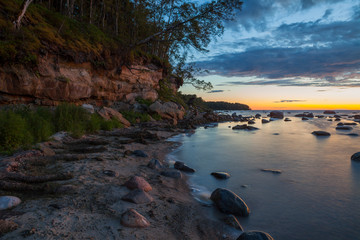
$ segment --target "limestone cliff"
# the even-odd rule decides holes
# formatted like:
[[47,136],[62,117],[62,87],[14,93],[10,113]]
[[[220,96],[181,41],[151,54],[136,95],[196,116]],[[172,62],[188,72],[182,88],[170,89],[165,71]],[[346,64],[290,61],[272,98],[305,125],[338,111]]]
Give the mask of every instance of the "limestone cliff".
[[[161,67],[151,63],[142,63],[141,61],[125,66],[114,66],[110,69],[97,68],[90,62],[77,63],[62,58],[56,55],[38,56],[38,63],[36,68],[31,68],[21,65],[8,65],[0,66],[0,104],[23,103],[33,103],[41,105],[55,105],[63,101],[77,103],[90,103],[96,105],[107,105],[112,102],[116,101],[120,101],[128,103],[133,103],[137,97],[154,101],[158,98],[159,82],[166,78],[166,71]],[[179,87],[175,80],[170,80],[170,86],[175,92]]]

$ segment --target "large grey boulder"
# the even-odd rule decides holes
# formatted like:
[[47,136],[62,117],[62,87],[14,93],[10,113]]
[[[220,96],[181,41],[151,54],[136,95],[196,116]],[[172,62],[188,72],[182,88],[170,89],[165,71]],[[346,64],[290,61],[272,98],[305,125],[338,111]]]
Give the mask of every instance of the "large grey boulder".
[[231,191],[226,189],[220,188],[219,188],[212,192],[210,199],[211,199],[215,204],[221,212],[245,217],[249,215],[250,211],[250,210],[244,201],[237,195]]
[[271,119],[272,118],[283,119],[284,117],[284,116],[283,112],[279,111],[271,111],[270,114]]
[[269,234],[261,231],[249,231],[241,234],[237,239],[238,240],[274,240]]

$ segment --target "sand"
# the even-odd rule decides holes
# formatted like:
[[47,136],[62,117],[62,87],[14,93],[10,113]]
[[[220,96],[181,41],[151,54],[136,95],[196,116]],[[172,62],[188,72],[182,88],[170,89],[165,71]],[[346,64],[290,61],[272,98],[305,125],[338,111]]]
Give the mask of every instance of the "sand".
[[[41,163],[25,164],[20,170],[27,174],[43,174],[72,172],[73,179],[55,182],[66,187],[56,194],[42,193],[34,191],[26,192],[10,192],[0,191],[0,195],[14,195],[20,197],[23,202],[12,210],[0,211],[0,219],[5,219],[17,223],[19,227],[14,231],[3,235],[1,239],[65,239],[195,239],[237,239],[229,235],[229,228],[213,216],[214,208],[202,205],[193,199],[187,181],[188,177],[185,173],[181,179],[174,179],[160,175],[160,171],[146,166],[153,157],[166,165],[166,155],[178,147],[179,143],[166,140],[170,137],[185,132],[180,130],[158,128],[154,130],[133,128],[118,130],[86,136],[79,140],[66,137],[59,141],[53,140],[42,145],[50,147],[45,152],[50,156],[53,150],[56,155],[42,158]],[[122,185],[134,175],[141,176],[149,182],[153,189],[148,193],[154,198],[154,202],[143,204],[134,204],[120,199],[131,191]],[[133,208],[150,222],[150,226],[145,228],[131,228],[123,226],[120,222],[121,216],[128,208]],[[130,155],[133,150],[141,150],[149,156],[141,157]],[[81,156],[79,160],[65,161],[64,153],[68,156]],[[91,139],[93,145],[85,144],[87,139]]]

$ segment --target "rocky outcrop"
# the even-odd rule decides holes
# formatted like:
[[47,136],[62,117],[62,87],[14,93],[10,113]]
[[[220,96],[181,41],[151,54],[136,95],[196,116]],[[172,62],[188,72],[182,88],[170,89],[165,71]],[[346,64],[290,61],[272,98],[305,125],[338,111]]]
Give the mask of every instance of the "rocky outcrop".
[[165,119],[169,119],[173,121],[174,125],[176,125],[178,120],[182,120],[184,117],[185,113],[185,109],[180,105],[174,102],[168,102],[162,103],[161,101],[157,101],[152,104],[149,106],[150,111],[154,112],[158,114],[163,118]]
[[[11,66],[5,65],[0,67],[0,104],[21,103],[35,103],[41,105],[55,105],[59,102],[65,101],[67,102],[82,103],[86,102],[96,105],[110,104],[114,101],[120,101],[130,103],[134,103],[137,97],[154,101],[158,98],[159,83],[165,76],[165,71],[160,67],[153,64],[137,63],[128,66],[112,64],[114,66],[110,69],[97,68],[95,63],[86,62],[80,63],[71,62],[55,55],[48,54],[47,56],[38,56],[38,66],[34,69],[30,69],[23,65]],[[169,86],[175,90],[177,86],[175,79],[169,79]]]

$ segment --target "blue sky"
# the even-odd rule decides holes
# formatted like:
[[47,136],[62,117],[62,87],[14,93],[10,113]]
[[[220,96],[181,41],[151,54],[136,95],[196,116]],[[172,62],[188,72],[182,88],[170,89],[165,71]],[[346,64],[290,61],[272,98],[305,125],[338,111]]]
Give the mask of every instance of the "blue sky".
[[[360,62],[360,0],[341,0],[244,0],[243,9],[234,22],[226,23],[226,30],[222,38],[212,43],[209,47],[210,52],[206,54],[196,54],[193,60],[201,68],[209,70],[209,74],[199,78],[213,83],[214,89],[208,92],[199,92],[188,86],[181,89],[184,93],[195,93],[207,100],[221,100],[246,103],[258,109],[280,108],[287,109],[295,109],[301,107],[309,109],[316,105],[316,108],[345,108],[338,104],[349,105],[351,109],[360,108]],[[258,98],[253,100],[259,91],[262,95],[263,106]]]

